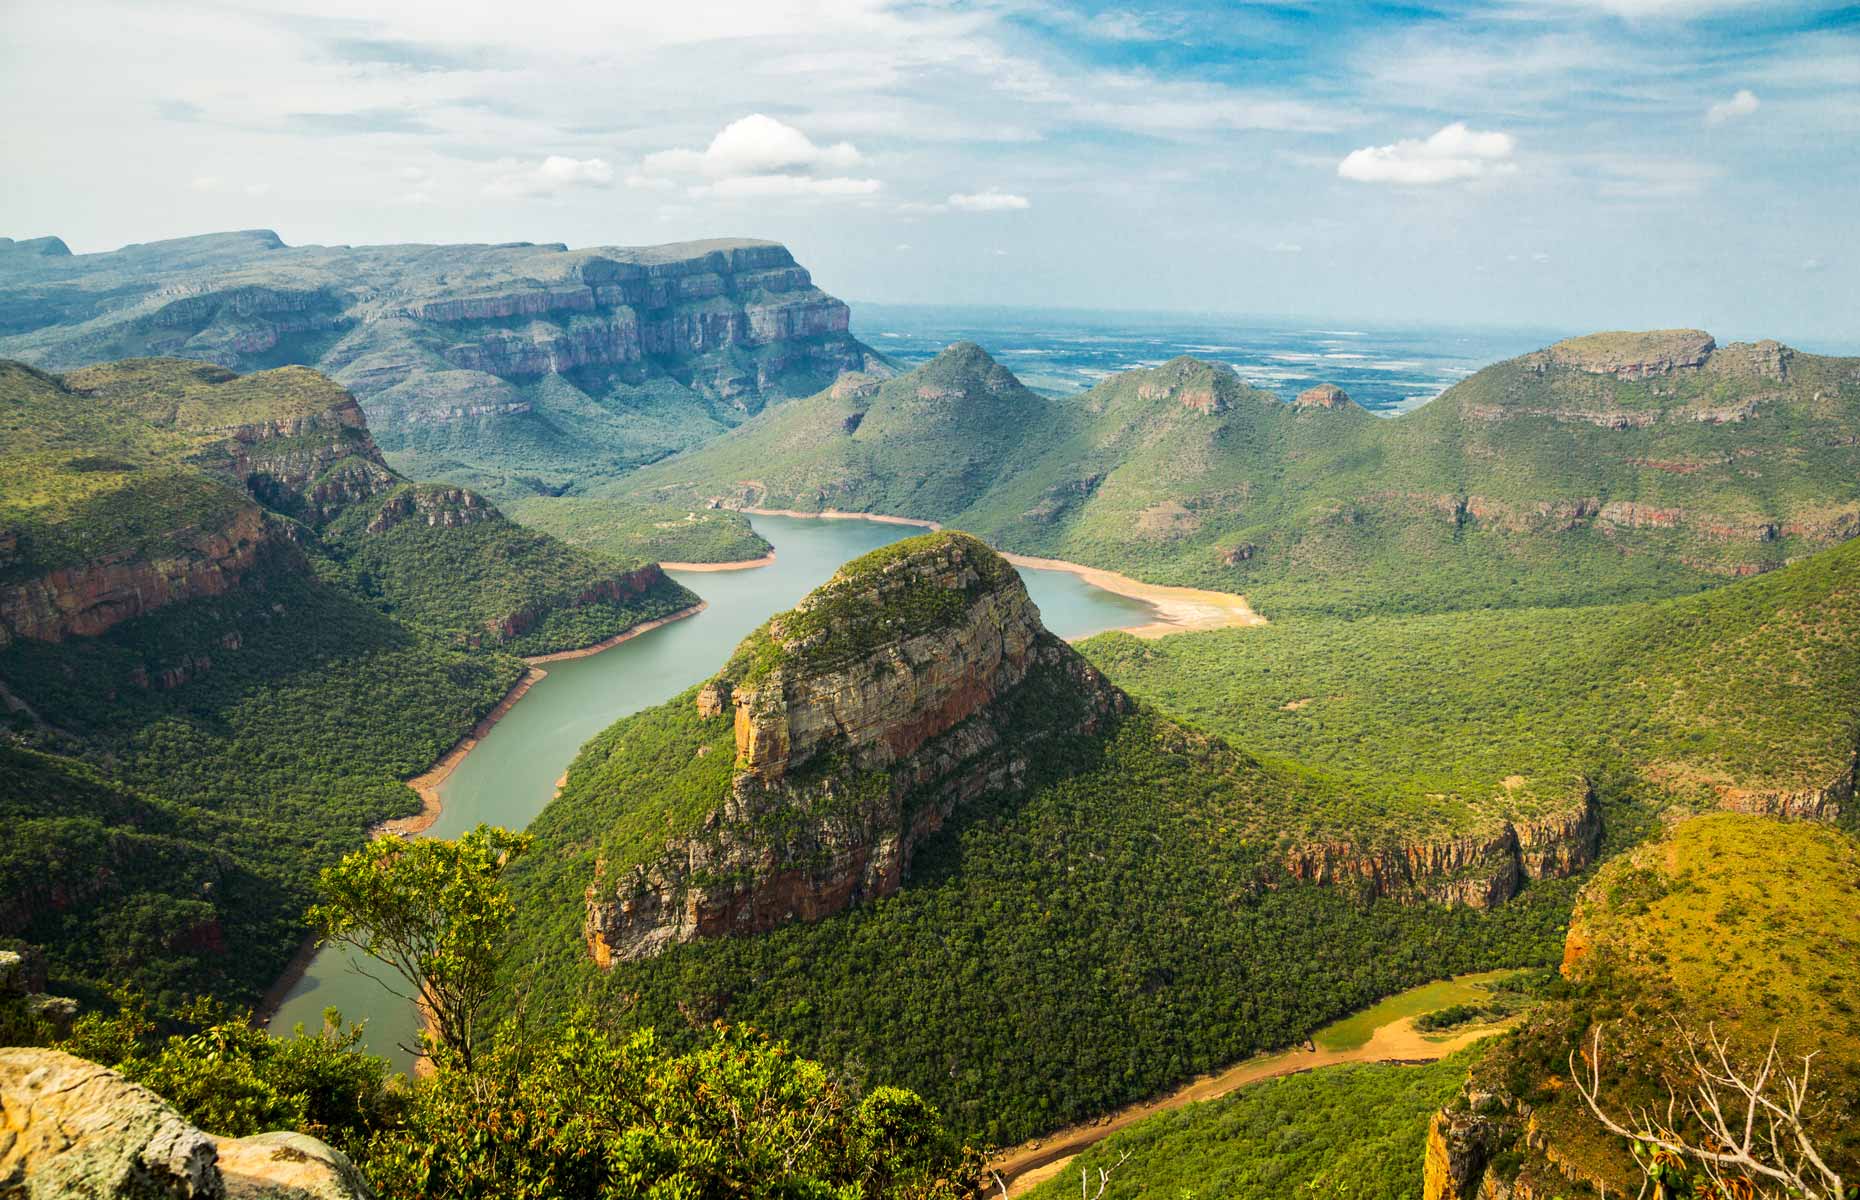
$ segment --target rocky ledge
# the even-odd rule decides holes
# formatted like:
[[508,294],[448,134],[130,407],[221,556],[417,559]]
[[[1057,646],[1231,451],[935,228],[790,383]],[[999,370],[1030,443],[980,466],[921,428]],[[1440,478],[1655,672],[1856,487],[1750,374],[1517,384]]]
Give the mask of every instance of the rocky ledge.
[[672,838],[663,852],[642,863],[602,863],[587,891],[584,936],[598,965],[639,958],[696,938],[760,932],[793,920],[815,920],[900,888],[915,848],[968,802],[1022,785],[1033,748],[1054,737],[1095,731],[1130,702],[1069,646],[1046,630],[1017,573],[998,555],[968,535],[944,532],[909,539],[849,563],[830,582],[751,636],[695,699],[701,718],[732,723],[736,756],[730,781],[696,831]]
[[372,1200],[373,1193],[346,1156],[315,1138],[285,1131],[244,1138],[216,1138],[195,1128],[158,1096],[104,1067],[53,1049],[0,1048],[0,1195],[30,1200],[76,1197],[163,1197],[178,1200]]
[[1382,847],[1361,847],[1345,842],[1315,843],[1291,849],[1282,863],[1286,874],[1295,881],[1334,886],[1352,886],[1366,898],[1388,897],[1486,908],[1513,898],[1528,880],[1567,877],[1592,862],[1599,848],[1602,830],[1601,811],[1592,790],[1573,809],[1532,820],[1502,820],[1488,832]]

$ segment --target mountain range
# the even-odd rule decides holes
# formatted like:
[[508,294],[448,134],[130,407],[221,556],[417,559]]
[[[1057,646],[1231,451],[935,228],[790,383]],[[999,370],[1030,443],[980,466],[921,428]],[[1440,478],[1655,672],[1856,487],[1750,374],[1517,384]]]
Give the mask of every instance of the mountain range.
[[15,243],[0,258],[0,354],[53,370],[150,355],[196,358],[242,373],[292,364],[317,367],[356,395],[389,461],[417,479],[446,478],[503,499],[561,490],[684,449],[739,423],[771,401],[818,392],[845,370],[884,371],[884,360],[848,334],[848,307],[818,289],[783,246],[734,238],[660,246],[569,249],[557,244],[349,246],[287,246],[270,230],[249,230],[133,245],[108,253],[72,255],[57,238]]
[[1244,592],[1261,612],[1347,615],[1643,599],[1689,591],[1769,569],[1860,532],[1859,360],[1802,354],[1773,342],[1720,346],[1697,330],[1579,337],[1481,371],[1414,412],[1375,419],[1332,386],[1311,388],[1291,404],[1246,385],[1225,366],[1187,358],[1114,376],[1079,396],[1048,399],[1025,388],[976,345],[958,344],[924,367],[891,379],[845,377],[829,391],[770,410],[714,442],[594,489],[625,501],[885,513],[933,520],[975,532],[1002,548],[1118,570],[1152,581]]

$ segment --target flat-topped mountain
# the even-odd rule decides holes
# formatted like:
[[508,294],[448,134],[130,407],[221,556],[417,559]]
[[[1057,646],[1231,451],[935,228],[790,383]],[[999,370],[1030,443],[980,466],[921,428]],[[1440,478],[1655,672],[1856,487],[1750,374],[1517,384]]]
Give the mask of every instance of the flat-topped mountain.
[[561,244],[292,247],[263,230],[178,239],[87,255],[32,253],[20,242],[0,253],[0,352],[55,371],[123,357],[166,355],[199,359],[242,372],[296,363],[321,368],[357,396],[389,457],[417,476],[441,475],[511,496],[558,489],[584,474],[601,475],[681,449],[736,424],[769,401],[818,392],[845,370],[885,372],[884,362],[848,334],[847,306],[818,289],[785,248],[772,242],[728,239],[660,246],[569,249]]
[[[773,410],[703,447],[636,473],[603,489],[626,500],[885,512],[961,525],[1010,550],[1080,561],[1160,581],[1243,591],[1267,615],[1588,603],[1676,594],[1767,570],[1860,532],[1860,360],[1804,354],[1772,341],[1719,346],[1697,330],[1581,337],[1480,371],[1417,411],[1375,420],[1335,387],[1311,388],[1290,405],[1245,384],[1227,367],[1186,358],[1120,375],[1065,401],[1023,401],[997,415],[1000,368],[964,346],[877,389],[842,388]],[[923,387],[945,396],[938,454],[910,431],[872,417]]]

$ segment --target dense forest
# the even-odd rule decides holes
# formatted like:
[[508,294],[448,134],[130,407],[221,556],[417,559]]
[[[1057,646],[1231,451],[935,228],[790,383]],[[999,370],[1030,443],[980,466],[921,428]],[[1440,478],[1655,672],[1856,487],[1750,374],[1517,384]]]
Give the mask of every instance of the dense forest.
[[318,373],[297,367],[242,376],[199,362],[140,360],[85,369],[64,381],[12,363],[0,365],[0,749],[8,756],[0,796],[13,836],[0,856],[0,935],[45,947],[56,988],[94,1001],[109,987],[140,989],[166,1010],[196,995],[255,1001],[305,937],[302,915],[316,870],[359,843],[372,823],[419,807],[403,780],[422,773],[506,694],[524,670],[514,655],[586,646],[697,599],[652,566],[600,558],[514,524],[469,491],[408,484],[384,465],[352,398]]
[[1381,901],[1364,905],[1340,889],[1260,886],[1275,835],[1262,804],[1289,793],[1282,778],[1149,712],[1127,717],[1106,738],[1075,737],[1037,754],[1024,791],[993,794],[918,849],[904,890],[818,923],[790,925],[762,936],[701,941],[602,973],[590,965],[581,935],[582,891],[611,832],[636,796],[662,788],[714,787],[729,777],[702,766],[726,753],[696,754],[708,735],[687,696],[619,723],[583,750],[560,797],[533,824],[539,847],[511,875],[520,915],[515,971],[530,1015],[566,1014],[582,1004],[675,1039],[715,1018],[756,1024],[822,1061],[845,1063],[858,1081],[911,1087],[939,1106],[964,1136],[1006,1144],[1147,1094],[1253,1051],[1290,1045],[1326,1022],[1402,988],[1460,970],[1554,961],[1575,882],[1543,881],[1492,913]]

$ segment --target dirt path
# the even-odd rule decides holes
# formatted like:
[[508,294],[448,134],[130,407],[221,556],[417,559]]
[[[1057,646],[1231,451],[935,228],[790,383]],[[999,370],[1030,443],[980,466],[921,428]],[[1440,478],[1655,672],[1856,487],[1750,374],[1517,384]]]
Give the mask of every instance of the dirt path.
[[1000,1155],[990,1166],[1009,1186],[1009,1195],[1023,1195],[1038,1183],[1058,1175],[1079,1154],[1105,1138],[1158,1113],[1226,1095],[1250,1083],[1338,1064],[1378,1062],[1417,1063],[1434,1061],[1510,1026],[1511,1022],[1487,1023],[1443,1039],[1421,1034],[1415,1027],[1412,1015],[1379,1026],[1365,1044],[1348,1050],[1300,1049],[1249,1058],[1215,1075],[1205,1075],[1160,1098],[1121,1109],[1093,1123],[1068,1127]]

